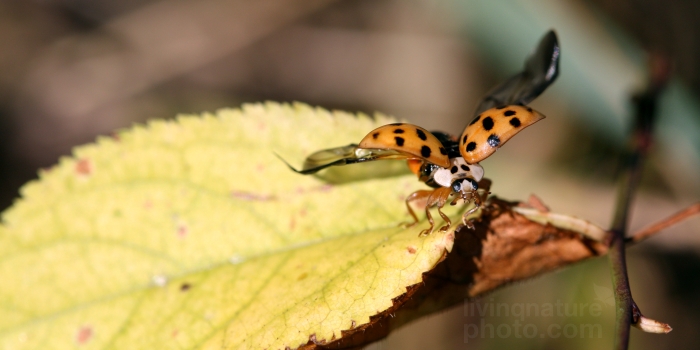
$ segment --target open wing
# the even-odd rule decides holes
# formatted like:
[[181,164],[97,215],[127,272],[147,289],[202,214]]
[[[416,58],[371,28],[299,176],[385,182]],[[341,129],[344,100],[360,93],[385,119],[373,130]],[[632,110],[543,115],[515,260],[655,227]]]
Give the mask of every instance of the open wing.
[[414,159],[429,162],[444,167],[450,166],[447,150],[439,139],[431,133],[424,129],[415,125],[404,123],[395,123],[382,126],[373,130],[362,139],[359,144],[352,144],[345,146],[318,151],[308,156],[305,161],[301,170],[297,170],[285,162],[295,172],[303,174],[312,174],[329,167],[364,162],[387,159]]
[[418,126],[406,123],[393,123],[376,128],[368,134],[360,141],[359,146],[364,149],[373,149],[392,150],[408,156],[405,158],[416,159],[421,159],[430,163],[446,168],[450,167],[450,163],[447,150],[441,141],[434,135],[425,129]]
[[459,150],[461,154],[469,164],[477,163],[487,158],[516,134],[528,126],[544,118],[542,114],[524,106],[540,95],[546,88],[552,84],[559,74],[560,47],[555,32],[550,30],[540,41],[536,49],[526,60],[524,70],[510,78],[495,88],[486,96],[482,100],[475,111],[475,117],[465,129],[460,138]]
[[543,115],[529,107],[514,105],[492,108],[484,112],[475,118],[465,129],[460,139],[459,150],[462,156],[468,164],[475,164],[490,156],[510,139],[525,128],[544,118]]
[[552,84],[559,74],[559,69],[560,49],[557,37],[554,31],[550,30],[540,41],[536,49],[526,60],[524,70],[508,79],[485,96],[475,110],[474,116],[478,116],[485,111],[495,107],[500,107],[508,105],[526,105],[540,95],[546,88]]
[[388,149],[373,149],[359,148],[357,144],[351,144],[349,145],[335,148],[320,150],[308,156],[305,161],[301,170],[297,170],[280,157],[278,156],[289,168],[298,173],[303,174],[312,174],[329,167],[386,159],[404,159],[415,158],[414,156],[397,151]]

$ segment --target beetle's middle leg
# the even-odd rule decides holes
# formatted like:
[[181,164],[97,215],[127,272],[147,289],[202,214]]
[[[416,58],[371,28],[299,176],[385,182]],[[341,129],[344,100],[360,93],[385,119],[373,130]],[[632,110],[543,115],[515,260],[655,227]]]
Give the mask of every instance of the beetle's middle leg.
[[430,235],[434,230],[435,222],[429,210],[434,206],[437,208],[439,214],[446,224],[439,229],[442,232],[446,231],[451,225],[451,221],[449,217],[441,211],[452,192],[451,188],[442,187],[434,190],[420,190],[413,193],[406,198],[406,206],[414,222],[406,224],[406,228],[415,225],[418,221],[418,219],[411,205],[411,204],[422,201],[425,206],[425,211],[426,217],[430,225],[430,227],[420,232],[419,236]]
[[429,230],[425,230],[420,233],[420,235],[427,235],[431,234],[434,228],[434,223],[430,215],[429,210],[432,206],[436,206],[439,214],[446,224],[438,230],[442,232],[446,231],[451,225],[451,221],[448,216],[444,214],[441,210],[444,206],[452,192],[452,189],[447,187],[438,188],[431,192],[427,202],[426,209],[426,214],[430,219],[431,226]]

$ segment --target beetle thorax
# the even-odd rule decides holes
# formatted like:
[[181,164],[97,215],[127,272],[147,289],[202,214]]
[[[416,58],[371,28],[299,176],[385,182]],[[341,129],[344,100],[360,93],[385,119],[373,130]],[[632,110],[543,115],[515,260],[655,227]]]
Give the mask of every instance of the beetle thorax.
[[443,187],[451,187],[455,181],[466,179],[471,179],[477,182],[483,178],[484,172],[483,168],[478,164],[467,164],[464,158],[460,157],[450,158],[451,168],[445,168],[439,167],[432,173],[432,178],[435,183]]

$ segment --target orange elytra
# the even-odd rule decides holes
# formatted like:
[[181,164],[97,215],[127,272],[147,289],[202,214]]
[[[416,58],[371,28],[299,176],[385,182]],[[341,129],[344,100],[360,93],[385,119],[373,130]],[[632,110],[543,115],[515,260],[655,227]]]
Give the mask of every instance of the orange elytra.
[[376,128],[365,136],[360,142],[358,147],[366,149],[391,149],[412,156],[406,158],[413,159],[422,159],[442,167],[450,167],[450,161],[446,150],[438,139],[433,134],[418,126],[405,123],[393,123]]
[[468,164],[475,164],[487,158],[511,138],[525,128],[546,117],[529,107],[514,105],[492,108],[478,115],[465,129],[460,138],[459,152]]

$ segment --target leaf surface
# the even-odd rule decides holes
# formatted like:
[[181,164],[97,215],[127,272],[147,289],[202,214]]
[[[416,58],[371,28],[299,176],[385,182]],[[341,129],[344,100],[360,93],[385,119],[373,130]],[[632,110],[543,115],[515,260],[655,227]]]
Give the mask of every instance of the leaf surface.
[[[155,121],[75,149],[74,157],[66,158],[21,189],[22,198],[3,214],[0,229],[0,349],[184,349],[293,348],[311,341],[329,341],[341,337],[341,332],[370,322],[370,317],[393,306],[392,300],[406,292],[406,287],[422,282],[422,274],[432,269],[453,246],[453,231],[417,237],[425,222],[406,230],[397,226],[408,218],[403,201],[408,194],[421,187],[412,175],[329,185],[313,177],[295,174],[274,156],[275,152],[295,165],[314,150],[354,143],[375,127],[396,121],[380,115],[376,119],[313,108],[302,104],[286,105],[271,103],[244,106],[241,110],[223,110],[214,115],[184,116],[174,121]],[[397,172],[405,171],[402,161],[389,164]],[[454,215],[464,208],[454,208],[449,212]]]

